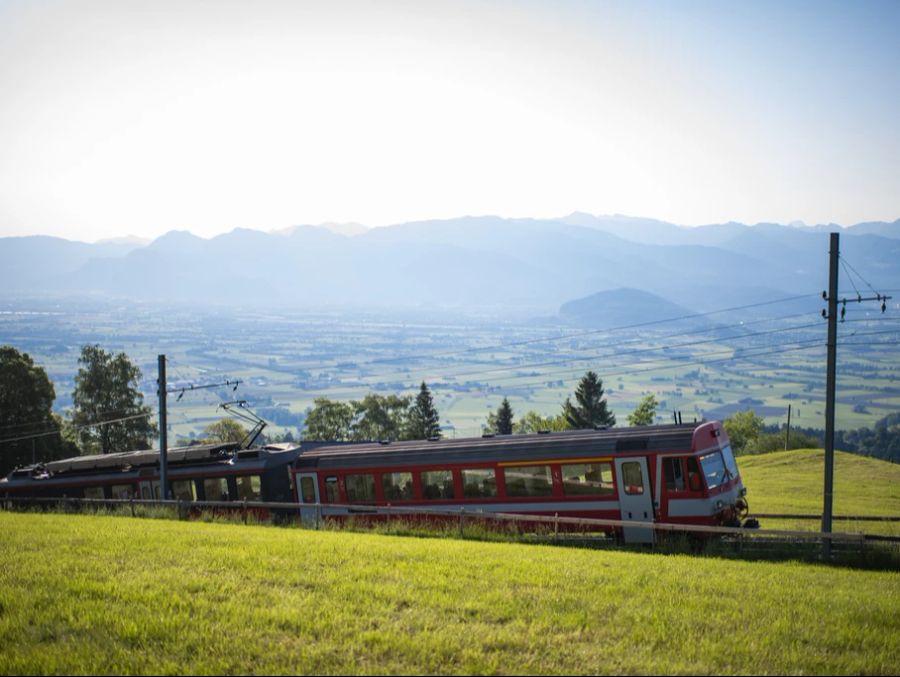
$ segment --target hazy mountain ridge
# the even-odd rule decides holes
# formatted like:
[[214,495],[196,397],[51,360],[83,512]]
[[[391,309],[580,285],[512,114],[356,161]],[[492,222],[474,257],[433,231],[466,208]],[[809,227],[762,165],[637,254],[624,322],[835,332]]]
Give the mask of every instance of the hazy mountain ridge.
[[[695,312],[822,290],[827,279],[828,227],[764,224],[749,226],[733,223],[687,228],[657,220],[575,214],[559,219],[506,219],[491,216],[414,222],[370,229],[305,226],[272,232],[239,229],[205,240],[186,231],[172,231],[143,246],[133,240],[90,244],[46,237],[0,238],[0,286],[7,295],[30,293],[98,294],[139,299],[175,298],[184,301],[220,304],[234,302],[291,307],[343,306],[524,309],[556,310],[567,301],[621,288],[636,289]],[[872,284],[886,289],[900,287],[900,220],[890,223],[864,223],[842,229],[841,255]],[[851,287],[845,276],[841,286]]]

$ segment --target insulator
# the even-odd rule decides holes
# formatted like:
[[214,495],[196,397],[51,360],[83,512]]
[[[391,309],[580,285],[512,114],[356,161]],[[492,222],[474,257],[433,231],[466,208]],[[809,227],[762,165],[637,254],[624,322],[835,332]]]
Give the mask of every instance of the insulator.
[[823,290],[822,295],[823,300],[827,300],[827,292]]
[[827,319],[827,314],[825,309],[822,309],[821,314],[823,318],[823,319]]
[[845,305],[844,307],[843,305],[841,309],[840,318],[841,322],[843,322],[845,317],[846,309]]
[[881,310],[883,314],[886,310],[886,302],[883,301],[881,306]]

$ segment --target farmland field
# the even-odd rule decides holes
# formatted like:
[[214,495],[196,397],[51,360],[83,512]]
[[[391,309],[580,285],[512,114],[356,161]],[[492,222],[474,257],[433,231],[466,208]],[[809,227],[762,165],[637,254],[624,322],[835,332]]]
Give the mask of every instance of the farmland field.
[[[781,424],[790,403],[794,426],[824,427],[824,328],[816,302],[805,313],[781,314],[775,307],[762,317],[716,316],[718,323],[674,324],[595,331],[562,326],[550,320],[509,320],[442,313],[281,313],[102,302],[61,303],[46,301],[7,302],[0,316],[3,341],[30,353],[56,384],[58,411],[70,406],[80,346],[98,342],[107,350],[127,352],[143,370],[147,403],[155,403],[157,354],[167,354],[170,388],[242,379],[241,387],[188,393],[181,401],[170,400],[169,425],[174,436],[191,437],[223,415],[217,405],[240,397],[271,424],[267,432],[300,434],[305,412],[315,398],[360,399],[367,393],[414,394],[423,379],[432,388],[445,437],[479,435],[488,415],[507,396],[517,416],[531,410],[554,416],[586,370],[593,369],[601,376],[611,408],[622,424],[644,394],[653,393],[660,402],[658,422],[670,421],[676,409],[684,418],[722,418],[740,409],[753,408],[770,423]],[[900,329],[895,318],[854,313],[843,327],[837,417],[839,429],[867,426],[900,407],[900,358],[896,348]]]
[[745,562],[684,556],[585,550],[510,543],[492,543],[96,516],[1,513],[0,526],[6,540],[0,554],[0,668],[3,674],[266,673],[380,674],[413,673],[585,673],[894,674],[900,661],[900,573],[863,571],[795,563]]

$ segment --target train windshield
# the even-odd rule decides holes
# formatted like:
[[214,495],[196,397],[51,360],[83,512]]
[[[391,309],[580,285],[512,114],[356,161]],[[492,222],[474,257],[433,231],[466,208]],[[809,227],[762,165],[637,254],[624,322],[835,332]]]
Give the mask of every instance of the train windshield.
[[730,445],[727,445],[721,449],[721,451],[727,469],[732,479],[738,477],[738,470],[735,458]]
[[722,455],[717,451],[700,457],[700,462],[705,476],[708,489],[712,489],[719,486],[727,481],[726,468]]

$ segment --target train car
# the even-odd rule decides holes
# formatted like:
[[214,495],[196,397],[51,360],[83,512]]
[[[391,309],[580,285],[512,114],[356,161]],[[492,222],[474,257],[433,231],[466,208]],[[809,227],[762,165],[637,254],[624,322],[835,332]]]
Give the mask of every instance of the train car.
[[[265,501],[288,502],[293,500],[290,470],[300,451],[297,445],[273,445],[243,449],[237,444],[190,445],[168,450],[167,463],[171,497],[184,501]],[[135,499],[151,500],[160,498],[159,450],[138,451],[75,457],[17,469],[0,481],[0,497],[56,497],[110,499]]]
[[[366,512],[367,505],[509,513],[700,525],[740,525],[740,516],[746,513],[746,493],[725,430],[718,421],[695,424],[636,427],[499,436],[466,439],[376,443],[344,446],[319,446],[299,455],[292,470],[302,514],[308,519],[313,514],[339,519]],[[627,542],[653,542],[655,530],[638,524],[616,531]]]

